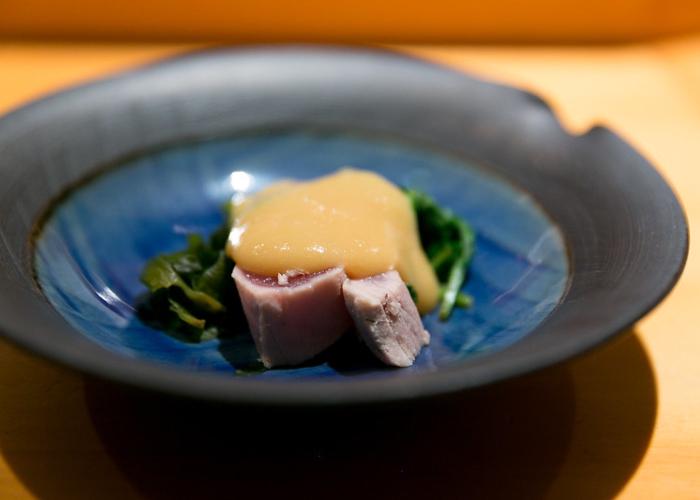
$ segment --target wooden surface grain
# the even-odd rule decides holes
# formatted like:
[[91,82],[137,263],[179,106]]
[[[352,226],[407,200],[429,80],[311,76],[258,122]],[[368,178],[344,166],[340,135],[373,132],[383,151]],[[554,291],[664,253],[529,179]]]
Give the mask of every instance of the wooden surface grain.
[[[622,339],[572,363],[472,394],[427,410],[364,416],[372,422],[355,428],[347,418],[318,422],[293,416],[281,423],[266,415],[270,428],[289,426],[291,437],[246,436],[245,427],[260,419],[221,409],[198,409],[126,392],[106,384],[87,380],[0,343],[0,498],[196,498],[299,492],[338,497],[379,494],[460,498],[483,496],[509,498],[700,498],[700,339],[694,318],[700,294],[700,261],[692,245],[686,271],[669,298]],[[492,79],[527,87],[545,96],[571,131],[580,133],[596,122],[611,126],[650,158],[676,190],[688,214],[692,237],[700,210],[700,175],[696,167],[700,151],[700,39],[689,38],[644,45],[600,47],[396,47]],[[118,45],[30,44],[2,42],[0,46],[0,113],[55,89],[192,48],[180,45]]]

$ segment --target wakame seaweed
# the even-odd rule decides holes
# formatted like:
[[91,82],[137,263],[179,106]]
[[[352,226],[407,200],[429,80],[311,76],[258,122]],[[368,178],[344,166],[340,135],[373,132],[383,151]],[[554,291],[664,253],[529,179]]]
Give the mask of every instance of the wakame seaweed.
[[207,240],[196,234],[189,235],[187,247],[179,252],[158,255],[148,261],[141,275],[141,280],[149,290],[149,294],[139,309],[141,316],[147,323],[174,334],[184,340],[196,342],[212,339],[234,331],[243,319],[238,295],[231,274],[235,263],[224,252],[230,226],[229,217]]

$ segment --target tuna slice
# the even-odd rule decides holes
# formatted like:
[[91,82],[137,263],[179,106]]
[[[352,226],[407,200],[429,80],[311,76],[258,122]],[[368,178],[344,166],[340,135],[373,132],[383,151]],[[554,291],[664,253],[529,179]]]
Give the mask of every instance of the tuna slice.
[[299,364],[312,358],[334,343],[351,327],[352,323],[344,304],[342,293],[342,284],[348,278],[342,268],[335,268],[312,274],[286,273],[275,278],[256,275],[245,271],[236,266],[232,275],[236,283],[246,317],[258,352],[266,367]]
[[417,308],[406,286],[397,271],[392,271],[358,280],[346,279],[343,285],[343,293],[346,306],[363,341],[380,360],[389,365],[404,367],[412,365],[421,348],[429,343],[430,335],[423,327]]

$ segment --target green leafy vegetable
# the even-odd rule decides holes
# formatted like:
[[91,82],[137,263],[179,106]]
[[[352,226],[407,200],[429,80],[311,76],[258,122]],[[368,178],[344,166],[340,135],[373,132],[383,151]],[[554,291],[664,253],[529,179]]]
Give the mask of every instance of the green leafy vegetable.
[[473,296],[459,292],[456,298],[455,303],[455,307],[466,308],[472,307],[473,303]]
[[[156,257],[149,262],[143,272],[141,279],[143,283],[147,285],[152,292],[158,289],[163,288],[178,287],[184,294],[198,309],[209,312],[217,312],[221,311],[225,308],[217,299],[205,292],[194,289],[184,280],[184,272],[182,276],[176,271],[175,266],[168,259],[168,255],[162,255]],[[193,272],[189,275],[199,281],[203,275]]]
[[230,226],[229,217],[212,235],[207,242],[197,234],[189,235],[187,248],[179,252],[157,255],[147,263],[141,275],[141,280],[151,292],[140,308],[142,318],[153,325],[191,341],[203,341],[218,337],[222,333],[233,329],[234,322],[240,322],[241,312],[236,290],[231,275],[233,263],[226,255],[224,249]]
[[406,285],[413,302],[417,303],[418,301],[418,295],[416,289],[409,283],[406,284]]
[[466,276],[474,251],[475,236],[471,227],[464,221],[455,215],[449,210],[441,207],[429,196],[419,191],[410,189],[404,191],[411,202],[417,218],[421,242],[441,285],[441,293],[439,311],[440,320],[447,320],[455,306],[462,307],[471,307],[472,298],[460,292]]
[[176,314],[182,321],[196,328],[200,329],[204,329],[207,320],[197,318],[188,311],[186,307],[176,301],[172,298],[167,298],[170,305],[170,310]]

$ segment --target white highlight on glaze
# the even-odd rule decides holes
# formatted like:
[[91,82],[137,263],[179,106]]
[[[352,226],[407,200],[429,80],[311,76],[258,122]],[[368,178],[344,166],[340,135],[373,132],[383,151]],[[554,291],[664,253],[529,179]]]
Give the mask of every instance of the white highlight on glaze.
[[239,193],[245,193],[249,191],[253,184],[254,179],[250,174],[244,171],[239,170],[237,171],[233,171],[229,176],[229,182],[234,192]]

